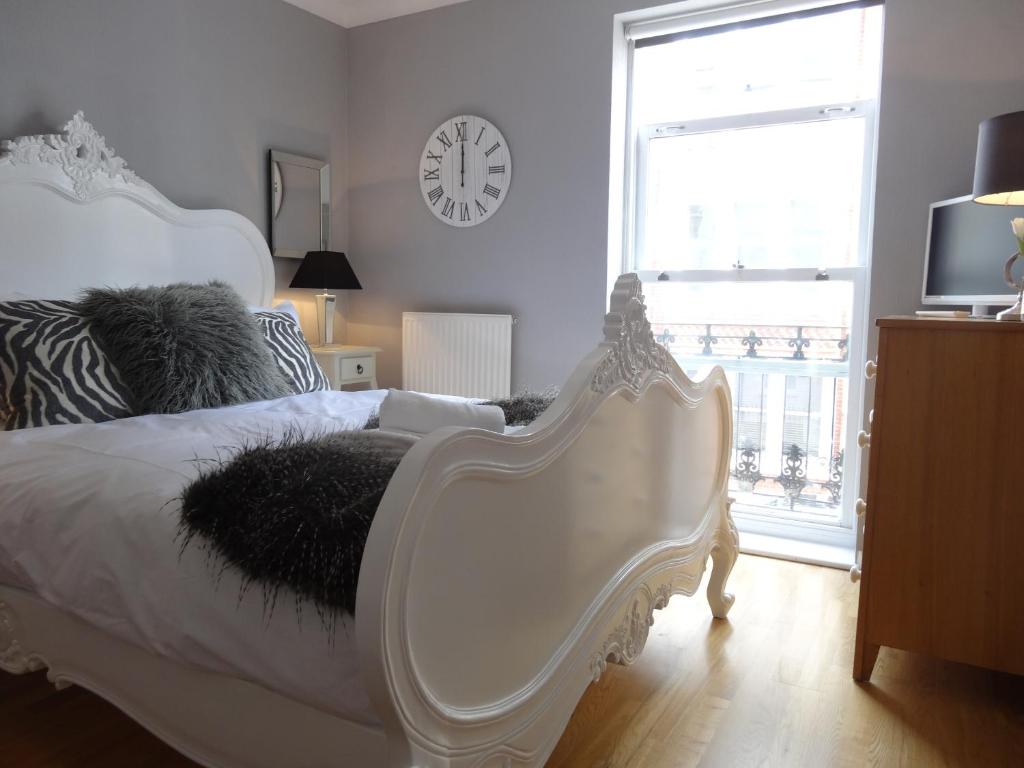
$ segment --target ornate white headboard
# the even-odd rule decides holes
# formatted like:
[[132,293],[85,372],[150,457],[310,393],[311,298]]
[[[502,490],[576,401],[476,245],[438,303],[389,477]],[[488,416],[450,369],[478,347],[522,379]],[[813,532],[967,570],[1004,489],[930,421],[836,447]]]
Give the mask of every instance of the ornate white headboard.
[[171,202],[150,185],[136,176],[78,111],[59,134],[22,137],[0,143],[0,294],[17,292],[40,298],[74,298],[85,287],[165,284],[178,281],[201,282],[217,278],[233,286],[249,304],[267,306],[273,297],[274,271],[267,243],[253,223],[239,214],[223,210],[185,210]]

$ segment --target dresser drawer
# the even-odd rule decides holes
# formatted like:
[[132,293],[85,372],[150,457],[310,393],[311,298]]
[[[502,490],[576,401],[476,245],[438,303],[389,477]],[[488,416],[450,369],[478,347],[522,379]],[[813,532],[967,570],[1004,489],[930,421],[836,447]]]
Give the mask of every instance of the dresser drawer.
[[343,358],[340,361],[340,377],[342,382],[354,380],[369,379],[374,378],[374,363],[375,359],[372,355],[363,357]]

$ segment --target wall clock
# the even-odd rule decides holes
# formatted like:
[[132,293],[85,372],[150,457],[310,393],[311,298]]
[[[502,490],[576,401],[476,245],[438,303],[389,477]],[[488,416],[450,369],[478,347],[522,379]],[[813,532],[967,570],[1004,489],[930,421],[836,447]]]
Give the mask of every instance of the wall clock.
[[425,203],[434,215],[446,224],[457,227],[468,227],[482,223],[492,216],[502,204],[508,192],[512,168],[509,147],[500,131],[486,119],[472,115],[459,115],[444,122],[434,130],[426,142],[420,162],[419,175],[421,190]]

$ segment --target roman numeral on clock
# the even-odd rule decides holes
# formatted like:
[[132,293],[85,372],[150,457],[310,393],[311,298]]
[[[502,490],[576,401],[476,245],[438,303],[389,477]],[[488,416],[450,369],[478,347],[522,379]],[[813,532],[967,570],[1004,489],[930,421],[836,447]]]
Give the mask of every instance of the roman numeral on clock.
[[449,149],[453,143],[445,131],[441,131],[437,138],[444,150]]
[[432,180],[440,181],[440,168],[435,169],[424,169],[423,174],[424,172],[423,181]]
[[450,198],[446,198],[445,202],[443,207],[442,214],[443,215],[450,219],[452,218],[454,213],[455,205],[454,201]]
[[475,142],[475,145],[479,145],[480,141],[483,137],[485,132],[485,126],[480,128],[480,132],[477,137]]
[[436,205],[439,200],[443,194],[443,189],[441,186],[437,186],[428,192],[428,197],[432,205]]
[[489,175],[505,174],[505,165],[495,165],[493,166],[489,166],[488,171]]
[[480,216],[487,214],[487,207],[478,200],[475,200],[476,207]]
[[460,203],[460,221],[466,222],[470,220],[470,209],[468,203]]
[[499,142],[494,143],[487,151],[486,149],[485,155],[489,157],[492,153],[498,150],[501,146]]
[[486,184],[483,190],[484,194],[490,196],[496,200],[499,198],[501,190],[498,188],[490,184]]
[[463,142],[467,140],[467,122],[461,122],[456,124],[456,141]]
[[442,157],[441,155],[428,151],[427,155],[428,159],[440,164]]

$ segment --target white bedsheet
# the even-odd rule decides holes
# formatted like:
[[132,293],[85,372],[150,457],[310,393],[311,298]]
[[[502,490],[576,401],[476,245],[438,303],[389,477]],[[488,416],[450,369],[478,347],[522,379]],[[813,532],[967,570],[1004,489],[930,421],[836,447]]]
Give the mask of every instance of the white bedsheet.
[[228,408],[162,416],[146,416],[95,425],[56,426],[0,433],[0,582],[28,590],[115,636],[185,664],[255,681],[291,697],[368,725],[377,722],[359,676],[352,622],[347,616],[337,627],[332,645],[313,609],[305,607],[301,628],[293,602],[283,590],[269,622],[264,617],[262,592],[257,585],[239,602],[239,577],[227,569],[216,586],[207,557],[194,545],[179,558],[177,497],[199,469],[192,459],[217,456],[217,451],[297,424],[307,430],[359,428],[383,400],[386,390],[363,392],[318,392]]

